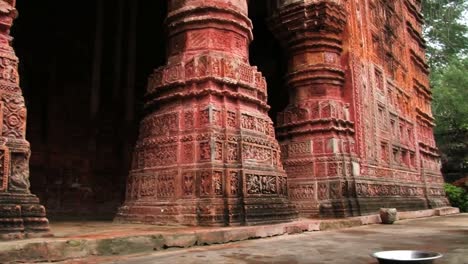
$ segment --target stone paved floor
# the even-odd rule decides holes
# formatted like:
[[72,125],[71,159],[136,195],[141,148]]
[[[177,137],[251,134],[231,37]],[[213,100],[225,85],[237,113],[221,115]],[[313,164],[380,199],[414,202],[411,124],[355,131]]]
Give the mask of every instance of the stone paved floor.
[[138,255],[114,258],[99,258],[64,262],[68,264],[88,263],[151,264],[155,263],[186,264],[201,264],[218,263],[253,264],[282,263],[289,264],[310,263],[357,264],[362,263],[369,264],[377,262],[369,256],[373,251],[403,249],[413,249],[437,251],[445,254],[444,258],[436,262],[440,264],[444,263],[455,264],[468,264],[468,214],[401,221],[393,225],[372,225],[340,230],[308,233],[226,244],[186,249],[167,250],[145,255]]

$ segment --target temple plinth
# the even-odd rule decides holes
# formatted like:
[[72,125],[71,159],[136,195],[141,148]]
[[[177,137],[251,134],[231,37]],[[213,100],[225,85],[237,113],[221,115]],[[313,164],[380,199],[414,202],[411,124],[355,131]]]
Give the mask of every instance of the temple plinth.
[[126,199],[117,216],[116,221],[161,224],[206,225],[210,226],[271,223],[288,221],[296,217],[296,211],[288,200],[287,178],[280,159],[280,149],[276,140],[272,122],[268,115],[266,80],[256,68],[250,65],[248,59],[249,52],[248,47],[253,38],[251,22],[247,16],[247,0],[228,1],[220,0],[205,1],[199,0],[178,1],[170,0],[168,16],[166,20],[168,31],[168,53],[167,65],[154,71],[149,79],[145,108],[147,114],[140,124],[139,138],[135,148],[132,169],[128,178]]
[[29,170],[30,145],[26,139],[26,108],[19,82],[18,65],[19,61],[11,45],[10,29],[17,14],[15,7],[16,0],[2,1],[0,3],[0,239],[11,239],[49,235],[49,227],[45,209],[39,202],[38,198],[30,193]]

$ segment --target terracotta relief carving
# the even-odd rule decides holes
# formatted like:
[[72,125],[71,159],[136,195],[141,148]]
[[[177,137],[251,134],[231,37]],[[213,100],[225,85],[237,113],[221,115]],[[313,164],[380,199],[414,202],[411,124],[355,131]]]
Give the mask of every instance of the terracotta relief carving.
[[277,177],[273,176],[247,174],[247,193],[250,194],[276,194],[277,192]]
[[10,29],[17,15],[16,4],[15,0],[8,1],[0,0],[0,126],[0,231],[0,240],[22,238],[26,235],[49,235],[49,226],[44,207],[39,204],[39,199],[34,195],[30,193],[29,167],[30,147],[25,138],[27,112],[23,96],[19,85],[18,60],[11,45]]
[[[441,190],[440,164],[434,140],[433,131],[434,122],[430,107],[431,94],[428,82],[428,68],[424,56],[424,46],[421,31],[422,18],[419,5],[411,1],[366,1],[295,0],[291,1],[277,1],[269,20],[270,28],[284,47],[288,58],[288,69],[285,87],[290,92],[289,105],[278,114],[277,135],[281,146],[283,163],[289,175],[291,199],[300,208],[302,216],[351,216],[378,210],[379,197],[392,197],[388,201],[398,208],[413,210],[447,205],[447,200],[438,191],[430,192],[431,188]],[[317,199],[310,194],[311,182],[317,185]],[[365,204],[370,200],[360,200],[359,197],[373,197],[372,205]],[[355,183],[362,178],[369,180],[369,184]],[[300,169],[309,163],[313,163],[313,169]],[[343,206],[330,209],[332,203]],[[245,125],[251,125],[252,121],[246,120]]]
[[[279,145],[274,136],[273,126],[268,114],[266,83],[264,78],[257,68],[248,64],[248,46],[253,39],[252,23],[248,17],[246,0],[231,1],[227,6],[224,0],[203,1],[199,0],[169,0],[167,27],[169,47],[167,65],[156,70],[149,78],[147,89],[148,99],[145,104],[147,114],[140,126],[140,135],[135,149],[134,164],[130,174],[127,188],[134,188],[136,175],[142,174],[158,175],[156,196],[137,197],[126,201],[119,211],[116,219],[120,221],[134,221],[145,222],[148,218],[153,223],[178,223],[192,225],[256,224],[291,220],[295,218],[296,212],[287,197],[287,180],[279,156]],[[246,171],[254,171],[253,177],[246,175]],[[235,213],[227,214],[232,208],[238,208]],[[184,11],[187,6],[194,7],[189,11]],[[262,172],[268,172],[270,176],[264,176]]]
[[3,147],[4,148],[0,148],[0,191],[2,192],[6,192],[8,188],[8,184],[9,180],[11,161],[10,160],[10,156],[9,152],[7,148]]

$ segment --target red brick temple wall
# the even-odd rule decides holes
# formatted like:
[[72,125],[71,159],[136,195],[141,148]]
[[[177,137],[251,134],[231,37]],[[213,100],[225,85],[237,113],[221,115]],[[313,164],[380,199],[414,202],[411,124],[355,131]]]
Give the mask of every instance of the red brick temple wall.
[[[175,201],[182,196],[187,167],[192,172],[198,193],[203,172],[211,172],[211,184],[222,173],[221,195],[219,185],[213,185],[212,196],[194,196],[190,202],[202,201],[199,211],[191,211],[208,224],[245,223],[245,196],[254,195],[242,187],[235,198],[230,193],[230,171],[250,170],[253,156],[269,159],[278,154],[275,139],[280,143],[281,161],[270,167],[273,174],[265,174],[263,164],[251,177],[262,193],[255,195],[275,198],[288,208],[283,219],[290,219],[294,210],[307,217],[340,217],[373,213],[381,207],[396,207],[400,210],[412,210],[446,205],[439,159],[432,132],[434,121],[430,112],[431,91],[428,82],[428,70],[424,56],[425,43],[421,35],[420,2],[407,0],[389,1],[331,1],[288,0],[274,1],[228,1],[227,9],[242,5],[240,9],[228,11],[235,23],[250,26],[246,16],[253,21],[253,37],[240,46],[227,46],[240,34],[227,36],[222,30],[206,30],[200,40],[200,49],[183,47],[189,40],[171,31],[163,33],[168,2],[180,7],[191,1],[142,1],[121,0],[99,6],[99,1],[85,9],[79,3],[73,4],[58,1],[17,3],[21,15],[13,28],[13,45],[20,59],[19,69],[28,115],[27,139],[31,142],[31,191],[37,194],[53,218],[112,219],[127,194],[133,200],[145,200],[154,191],[153,202]],[[140,120],[149,115],[158,116],[176,108],[182,121],[189,107],[194,114],[193,132],[183,122],[171,133],[190,138],[195,133],[215,134],[214,139],[193,142],[194,159],[201,159],[197,150],[204,142],[211,158],[188,163],[179,155],[176,198],[161,196],[168,188],[153,186],[155,190],[135,187],[136,170],[134,166],[126,183]],[[145,97],[147,77],[154,68],[163,65],[168,72],[174,64],[190,64],[193,57],[193,65],[209,65],[203,76],[229,84],[210,83],[208,87],[224,91],[235,88],[240,97],[252,96],[249,87],[256,87],[266,76],[266,89],[257,96],[257,102],[246,105],[216,96],[190,100],[173,99],[173,103],[144,106],[151,99],[167,95],[157,92]],[[235,60],[233,71],[239,84],[212,69],[214,55]],[[285,194],[265,189],[273,176],[288,177],[288,196],[297,209],[290,209]],[[181,89],[182,77],[171,72],[164,92]],[[254,142],[244,155],[239,143],[224,135],[238,137],[250,136]],[[203,22],[203,12],[192,17],[201,21],[197,27],[217,28],[212,22]],[[239,145],[238,160],[230,160],[232,142]],[[269,142],[272,152],[266,152],[258,138]],[[177,15],[170,30],[182,30]],[[44,26],[55,33],[46,38],[41,35]],[[219,142],[223,145],[222,160],[213,153],[219,153]],[[235,127],[230,127],[230,116],[236,114]],[[200,125],[203,114],[208,115],[206,126]],[[180,153],[188,144],[177,143]],[[212,205],[216,212],[200,210]],[[228,212],[238,205],[234,218]],[[269,206],[266,198],[259,197],[264,206]],[[84,22],[79,19],[84,16],[91,18]],[[188,89],[198,89],[184,83]],[[265,223],[273,218],[265,217]]]
[[434,121],[430,109],[431,93],[428,80],[428,68],[425,57],[425,42],[421,35],[423,19],[420,13],[421,4],[418,0],[384,1],[373,0],[339,1],[277,1],[270,20],[272,29],[288,51],[289,64],[287,88],[290,92],[290,105],[279,115],[277,127],[284,163],[290,182],[290,197],[303,216],[349,216],[374,212],[381,207],[395,207],[401,210],[413,210],[447,205],[443,188],[443,178],[440,172],[440,161],[434,141],[433,131]]
[[[119,0],[116,5],[105,0],[100,8],[98,0],[86,9],[81,9],[79,3],[71,4],[56,0],[46,2],[18,2],[18,8],[21,14],[12,29],[13,43],[20,59],[21,82],[29,112],[26,135],[32,146],[31,163],[31,188],[47,208],[49,218],[53,220],[79,219],[84,220],[112,219],[125,198],[125,184],[131,162],[132,151],[138,134],[138,124],[143,115],[143,101],[148,76],[154,68],[165,64],[166,43],[164,20],[167,14],[167,1],[139,1],[136,5],[137,19],[132,18],[136,2],[132,0]],[[249,17],[254,20],[256,39],[251,46],[250,58],[253,65],[259,65],[271,83],[267,88],[273,92],[268,99],[272,108],[269,112],[273,118],[278,110],[283,108],[287,100],[281,81],[283,64],[279,55],[281,50],[265,24],[266,11],[265,2],[255,2],[249,6]],[[41,26],[38,19],[55,33],[37,42]],[[82,16],[90,17],[85,22],[79,20]],[[125,11],[119,11],[122,1]],[[100,96],[95,100],[96,89]],[[47,11],[48,17],[40,16]],[[122,35],[117,34],[121,26]],[[102,25],[98,26],[99,15]],[[128,49],[135,44],[135,49]]]
[[359,152],[362,159],[361,172],[367,179],[358,181],[356,185],[357,196],[360,201],[362,211],[370,211],[378,206],[392,205],[407,210],[428,207],[440,207],[448,204],[443,188],[443,178],[440,171],[441,165],[433,134],[434,120],[431,111],[431,93],[428,76],[429,72],[425,57],[425,42],[422,36],[421,0],[405,0],[403,1],[371,1],[348,4],[348,12],[353,10],[353,22],[349,29],[350,41],[349,63],[353,80],[353,91],[356,97],[356,120],[361,120],[357,134],[359,144]]

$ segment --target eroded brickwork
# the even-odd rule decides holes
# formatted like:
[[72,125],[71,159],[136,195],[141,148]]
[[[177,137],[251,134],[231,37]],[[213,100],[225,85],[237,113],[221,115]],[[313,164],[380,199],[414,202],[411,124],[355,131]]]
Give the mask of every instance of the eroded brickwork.
[[[140,125],[140,137],[135,148],[132,167],[127,183],[125,204],[119,210],[117,221],[160,224],[225,225],[271,223],[294,219],[296,209],[305,217],[341,217],[373,213],[382,207],[395,207],[402,211],[447,205],[433,133],[434,121],[430,110],[431,93],[428,80],[428,68],[424,56],[425,43],[421,34],[420,2],[416,0],[281,0],[255,1],[257,24],[262,26],[265,7],[270,7],[269,27],[282,45],[288,61],[285,87],[290,95],[283,98],[275,88],[274,109],[280,109],[289,99],[289,105],[277,115],[276,131],[268,114],[266,81],[261,72],[249,64],[249,45],[252,40],[252,24],[247,15],[247,0],[170,0],[167,21],[167,64],[150,75],[145,98],[145,115]],[[128,90],[103,82],[100,114],[93,113],[88,82],[69,79],[67,75],[86,70],[78,67],[57,72],[54,57],[62,52],[49,54],[38,45],[37,50],[49,57],[51,76],[58,75],[70,82],[52,81],[37,93],[29,94],[35,125],[30,128],[34,151],[32,166],[40,195],[47,198],[45,203],[57,216],[78,215],[112,215],[123,194],[120,173],[128,165],[118,143],[133,133],[118,128],[131,127],[131,122],[119,122],[123,114],[118,98],[129,95]],[[29,144],[25,139],[26,109],[18,77],[18,59],[11,47],[9,30],[16,13],[14,0],[0,0],[0,237],[13,238],[35,233],[47,233],[48,227],[44,209],[29,191]],[[271,47],[263,55],[271,65],[281,60]],[[147,12],[166,10],[166,1],[162,1]],[[106,64],[98,67],[108,68],[119,60],[104,56]],[[267,66],[263,72],[279,72],[282,67]],[[113,17],[115,10],[106,6],[106,17]],[[271,38],[263,32],[256,32],[263,40]],[[62,59],[64,64],[73,61],[73,56]],[[149,45],[160,54],[164,48]],[[122,70],[112,76],[119,81]],[[51,38],[49,43],[60,42],[60,38]],[[166,37],[158,31],[155,35],[162,39]],[[157,64],[148,54],[148,61]],[[51,16],[50,21],[62,20]],[[71,54],[65,47],[62,53]],[[100,49],[112,50],[106,45]]]
[[266,80],[256,68],[250,65],[248,59],[248,47],[253,38],[251,21],[247,18],[247,0],[221,0],[206,1],[198,0],[170,0],[167,20],[168,34],[168,56],[167,65],[156,70],[149,79],[145,106],[147,114],[140,124],[140,136],[135,148],[132,169],[128,178],[126,199],[117,216],[118,221],[164,224],[179,223],[193,225],[228,225],[270,223],[286,221],[295,218],[295,212],[288,200],[287,178],[280,161],[280,149],[276,140],[272,121],[268,116]]
[[22,238],[26,236],[30,237],[39,234],[48,234],[49,228],[44,207],[40,205],[37,197],[30,193],[29,168],[30,147],[25,138],[26,124],[26,107],[19,84],[18,65],[18,60],[11,45],[10,29],[17,14],[15,7],[16,0],[2,1],[0,3],[0,239]]
[[[365,31],[364,45],[360,53],[355,51],[351,58],[361,56],[359,64],[352,66],[354,77],[361,73],[361,84],[355,83],[353,89],[362,91],[358,105],[362,109],[360,118],[363,122],[360,133],[363,139],[361,156],[364,160],[360,173],[373,180],[360,182],[363,192],[359,193],[363,202],[370,198],[381,202],[376,198],[394,197],[395,203],[400,207],[407,209],[426,207],[439,207],[447,204],[442,184],[443,180],[440,170],[440,161],[435,144],[433,133],[434,121],[431,111],[431,94],[428,77],[429,72],[425,57],[425,42],[422,36],[421,0],[405,0],[403,1],[369,1],[365,3],[355,3],[353,8],[356,22],[354,32]],[[359,43],[355,41],[352,47],[358,50]],[[389,179],[393,183],[389,187],[385,179]],[[378,192],[371,192],[374,188]]]
[[355,127],[350,111],[350,98],[345,96],[345,71],[343,47],[344,32],[347,20],[344,4],[331,1],[312,2],[308,1],[280,1],[270,22],[272,30],[281,41],[287,52],[289,60],[288,64],[287,85],[290,97],[290,104],[283,112],[279,113],[277,126],[278,136],[282,149],[282,155],[287,173],[290,178],[290,196],[304,216],[322,215],[333,216],[346,216],[352,214],[350,206],[353,202],[347,198],[353,196],[352,181],[357,164],[356,146],[354,137]]
[[421,3],[416,0],[383,1],[377,0],[343,1],[317,1],[294,0],[290,1],[276,1],[270,23],[272,30],[287,50],[289,62],[287,80],[287,87],[290,92],[290,105],[278,117],[277,129],[285,167],[290,180],[290,197],[303,216],[344,216],[374,212],[381,207],[396,207],[402,210],[420,209],[447,205],[442,185],[443,179],[440,170],[440,163],[433,137],[434,120],[430,110],[431,93],[428,80],[428,67],[425,61],[425,43],[421,34],[423,20],[420,13]]

